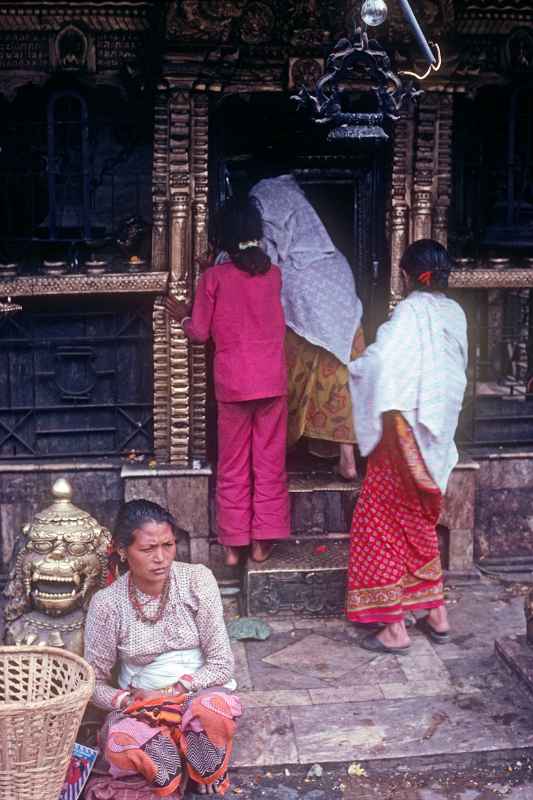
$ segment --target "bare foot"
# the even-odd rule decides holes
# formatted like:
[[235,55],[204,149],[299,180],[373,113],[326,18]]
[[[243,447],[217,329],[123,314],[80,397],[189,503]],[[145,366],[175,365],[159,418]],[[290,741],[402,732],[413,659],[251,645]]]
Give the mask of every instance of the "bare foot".
[[239,565],[240,556],[240,552],[238,547],[224,546],[224,561],[225,565],[230,567]]
[[404,648],[410,645],[411,642],[406,630],[405,623],[403,622],[389,624],[376,636],[385,646],[392,648]]
[[355,459],[354,446],[351,444],[342,443],[340,446],[340,457],[337,469],[338,474],[347,480],[355,480],[357,477],[357,469]]
[[214,795],[217,793],[215,788],[211,785],[198,784],[198,793],[202,795]]
[[267,560],[270,556],[272,552],[274,546],[271,541],[263,541],[257,540],[252,542],[251,549],[251,557],[253,561],[261,563]]
[[428,622],[433,629],[434,630],[439,633],[447,633],[450,629],[446,607],[443,605],[439,607],[430,609],[428,615]]
[[211,796],[220,794],[219,790],[225,780],[225,775],[212,784],[207,785],[198,783],[196,783],[196,793],[202,795],[207,795]]

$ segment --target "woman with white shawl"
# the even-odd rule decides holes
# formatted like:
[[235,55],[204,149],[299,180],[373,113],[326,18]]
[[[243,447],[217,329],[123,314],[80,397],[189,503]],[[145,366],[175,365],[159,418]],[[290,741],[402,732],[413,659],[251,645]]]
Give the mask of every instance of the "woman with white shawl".
[[252,188],[251,195],[258,205],[263,221],[263,246],[270,258],[282,270],[282,300],[287,328],[286,347],[289,393],[288,446],[292,447],[302,436],[310,439],[314,446],[309,448],[317,455],[334,455],[341,451],[337,472],[344,478],[352,481],[356,476],[354,449],[355,437],[352,420],[352,404],[350,395],[347,365],[363,352],[365,344],[361,325],[362,305],[357,293],[352,270],[347,260],[334,245],[323,223],[293,176],[289,174],[262,180]]
[[356,407],[365,411],[356,415],[355,426],[360,450],[368,459],[367,471],[352,522],[346,613],[351,622],[385,625],[378,634],[365,637],[361,646],[374,652],[404,654],[409,651],[410,641],[404,619],[405,612],[427,608],[428,612],[419,623],[436,644],[449,641],[449,625],[443,598],[443,579],[436,529],[449,476],[458,459],[454,438],[466,386],[467,348],[466,318],[460,306],[441,292],[447,287],[452,262],[443,246],[431,240],[419,240],[406,249],[400,264],[406,298],[397,305],[390,319],[379,328],[375,343],[350,368],[351,391]]

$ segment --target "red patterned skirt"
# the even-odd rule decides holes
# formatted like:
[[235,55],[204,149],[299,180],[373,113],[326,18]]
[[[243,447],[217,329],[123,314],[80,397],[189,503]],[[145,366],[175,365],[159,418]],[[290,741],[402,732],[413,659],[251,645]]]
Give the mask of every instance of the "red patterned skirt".
[[436,528],[442,505],[442,494],[428,473],[411,429],[399,412],[389,412],[384,417],[384,429],[381,441],[369,457],[366,475],[359,500],[353,514],[347,593],[346,615],[351,621],[365,623],[381,622],[387,624],[402,621],[405,611],[437,607],[443,604],[443,580]]

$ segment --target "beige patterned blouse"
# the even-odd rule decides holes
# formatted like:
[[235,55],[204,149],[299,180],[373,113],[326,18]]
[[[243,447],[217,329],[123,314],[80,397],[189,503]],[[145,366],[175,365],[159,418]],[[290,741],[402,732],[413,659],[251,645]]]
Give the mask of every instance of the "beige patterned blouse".
[[[97,592],[92,599],[87,614],[85,629],[85,658],[94,668],[96,675],[96,687],[92,700],[100,708],[113,710],[111,700],[118,690],[110,684],[112,669],[123,659],[142,667],[150,663],[160,654],[174,650],[201,649],[206,663],[193,675],[192,690],[225,684],[233,675],[234,661],[223,618],[222,602],[216,581],[211,571],[203,565],[174,562],[172,566],[169,597],[162,619],[153,625],[138,620],[128,597],[128,574],[123,575],[108,587]],[[137,591],[147,616],[155,616],[160,600]]]

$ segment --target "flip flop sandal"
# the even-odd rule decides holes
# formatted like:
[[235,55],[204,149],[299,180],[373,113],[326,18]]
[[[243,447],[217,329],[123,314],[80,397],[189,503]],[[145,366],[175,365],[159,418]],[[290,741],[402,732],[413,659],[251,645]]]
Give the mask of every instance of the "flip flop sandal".
[[429,622],[427,616],[418,620],[418,628],[432,640],[436,644],[446,644],[451,640],[450,632],[439,632],[434,629]]
[[402,648],[390,647],[386,645],[375,635],[370,635],[366,637],[359,643],[362,648],[372,652],[380,654],[403,655],[407,655],[410,649],[410,645]]

